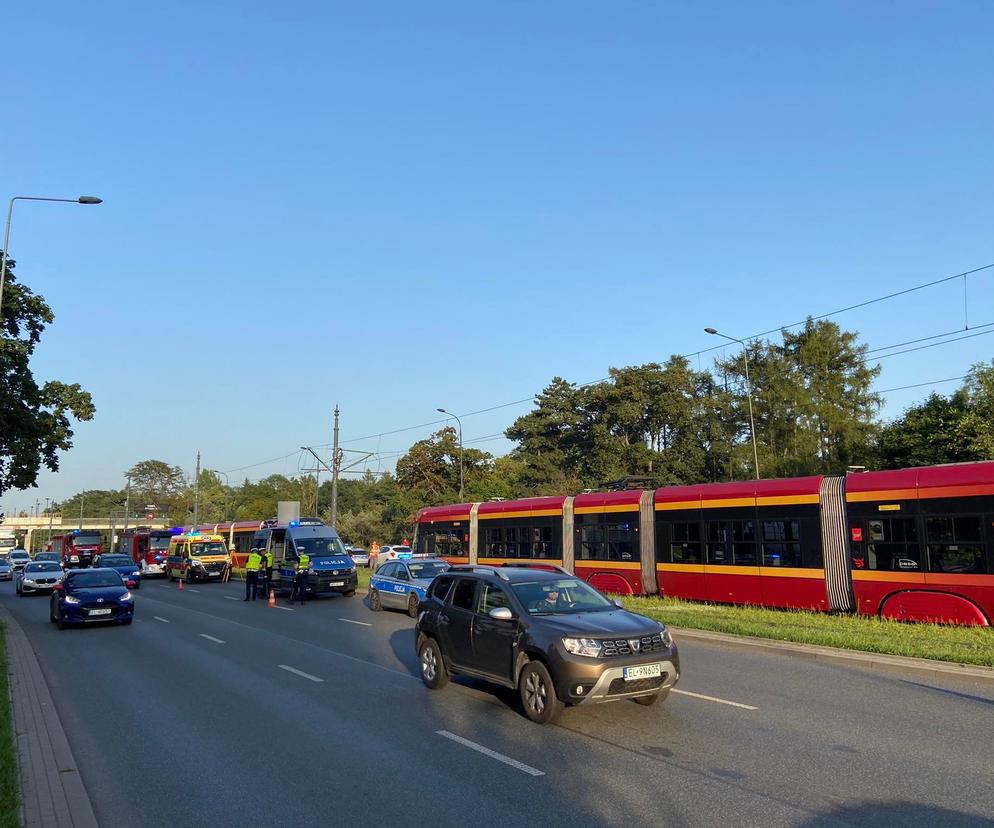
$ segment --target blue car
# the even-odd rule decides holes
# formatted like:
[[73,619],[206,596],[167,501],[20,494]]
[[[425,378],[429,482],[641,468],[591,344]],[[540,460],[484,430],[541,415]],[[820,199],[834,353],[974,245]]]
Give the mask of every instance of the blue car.
[[120,554],[103,554],[94,559],[93,566],[100,568],[111,568],[118,572],[130,588],[136,589],[140,588],[141,574],[138,568],[128,555]]
[[107,568],[70,569],[52,593],[50,608],[50,620],[64,630],[65,626],[98,622],[114,622],[130,626],[134,616],[134,598],[116,570]]
[[405,609],[412,618],[417,618],[420,602],[425,600],[426,591],[435,577],[448,569],[450,564],[438,559],[426,559],[422,560],[397,560],[389,561],[380,566],[372,578],[368,592],[369,604],[372,611],[378,611],[385,607]]

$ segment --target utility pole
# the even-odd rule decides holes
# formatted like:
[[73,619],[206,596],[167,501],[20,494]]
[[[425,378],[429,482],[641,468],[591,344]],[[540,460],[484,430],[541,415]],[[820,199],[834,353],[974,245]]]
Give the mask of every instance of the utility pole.
[[51,543],[52,531],[52,512],[50,508],[49,509],[50,498],[46,496],[46,510],[48,513],[49,520],[48,531],[48,542]]
[[130,474],[127,478],[126,493],[125,510],[123,531],[127,531],[129,523],[130,507]]
[[79,529],[81,530],[83,526],[84,493],[81,493],[80,498],[80,502]]
[[193,531],[196,531],[199,523],[199,482],[201,458],[200,452],[198,450],[197,457],[195,479],[195,495],[193,521]]
[[339,447],[339,425],[340,411],[338,405],[336,404],[334,415],[333,450],[332,466],[331,525],[335,526],[337,515],[337,501],[339,472],[341,464],[341,453]]

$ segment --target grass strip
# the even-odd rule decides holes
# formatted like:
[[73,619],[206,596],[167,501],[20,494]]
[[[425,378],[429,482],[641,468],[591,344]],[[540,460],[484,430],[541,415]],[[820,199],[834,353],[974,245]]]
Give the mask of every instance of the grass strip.
[[20,828],[19,809],[20,796],[19,785],[19,773],[13,727],[8,668],[5,625],[0,622],[0,828]]
[[898,622],[873,616],[841,615],[794,610],[781,610],[747,606],[722,605],[660,597],[626,597],[622,599],[626,608],[678,627],[839,648],[873,653],[938,660],[964,664],[994,667],[994,631],[989,628]]

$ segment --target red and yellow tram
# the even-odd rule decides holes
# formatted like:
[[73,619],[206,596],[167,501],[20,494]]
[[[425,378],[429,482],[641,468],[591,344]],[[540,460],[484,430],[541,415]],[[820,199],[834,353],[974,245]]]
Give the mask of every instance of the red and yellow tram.
[[890,471],[670,487],[650,491],[634,490],[423,508],[417,513],[416,553],[436,554],[454,562],[487,565],[523,563],[560,565],[604,591],[625,594],[658,594],[706,601],[869,614],[898,619],[989,626],[994,620],[994,461]]

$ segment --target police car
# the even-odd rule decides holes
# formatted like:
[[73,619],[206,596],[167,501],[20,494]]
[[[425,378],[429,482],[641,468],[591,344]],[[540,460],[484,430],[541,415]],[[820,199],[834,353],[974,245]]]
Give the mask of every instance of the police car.
[[389,561],[381,565],[371,579],[368,594],[370,608],[375,612],[385,608],[406,609],[411,618],[417,618],[420,601],[425,599],[426,591],[435,577],[448,569],[450,564],[438,559],[398,560]]

